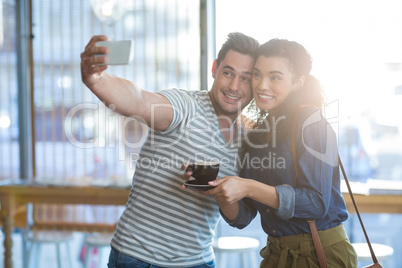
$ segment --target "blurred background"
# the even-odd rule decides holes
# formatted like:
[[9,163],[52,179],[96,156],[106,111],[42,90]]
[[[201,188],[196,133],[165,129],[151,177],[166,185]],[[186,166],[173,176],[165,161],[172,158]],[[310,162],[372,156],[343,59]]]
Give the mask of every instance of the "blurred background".
[[[351,180],[374,187],[381,185],[390,194],[401,193],[402,185],[402,40],[402,0],[350,0],[330,1],[306,0],[262,1],[218,0],[150,0],[144,1],[105,0],[67,1],[37,0],[0,0],[0,180],[12,178],[34,178],[39,181],[70,183],[89,179],[98,181],[111,180],[118,184],[130,185],[138,152],[147,133],[147,128],[133,120],[114,113],[112,107],[106,107],[82,84],[80,74],[80,54],[93,35],[105,34],[112,40],[131,39],[135,41],[133,62],[126,66],[109,67],[108,72],[136,82],[142,88],[152,91],[175,87],[191,90],[210,89],[212,80],[210,69],[216,53],[230,32],[239,31],[254,37],[262,43],[272,38],[284,38],[302,43],[313,57],[313,74],[321,81],[327,96],[326,116],[338,135],[340,155]],[[402,251],[402,214],[384,214],[363,214],[372,240],[392,246],[397,253]],[[351,237],[357,242],[364,241],[357,220],[352,216],[345,225]],[[256,219],[251,226],[238,234],[257,237],[263,245],[266,238]],[[394,254],[387,267],[402,267],[402,254]],[[220,234],[233,234],[239,232],[220,222]]]

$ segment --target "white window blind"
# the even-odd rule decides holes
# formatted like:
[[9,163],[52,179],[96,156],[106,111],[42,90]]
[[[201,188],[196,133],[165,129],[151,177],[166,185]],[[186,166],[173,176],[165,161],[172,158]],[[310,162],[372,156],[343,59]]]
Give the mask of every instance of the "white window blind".
[[141,87],[150,91],[174,87],[199,90],[200,51],[199,46],[199,1],[160,0],[150,1],[119,1],[123,12],[116,15],[116,22],[109,23],[96,15],[93,7],[105,1],[61,1],[41,0],[32,2],[33,22],[34,101],[35,149],[36,179],[69,181],[90,179],[111,179],[117,182],[130,181],[137,153],[147,129],[133,120],[113,113],[113,107],[106,107],[82,84],[80,73],[80,54],[93,35],[104,34],[111,40],[134,39],[134,62],[126,66],[109,66],[108,72],[133,81]]
[[17,57],[16,53],[17,49],[16,38],[16,10],[14,1],[0,1],[0,180],[2,179],[19,176],[19,155],[18,132],[18,120],[17,97],[17,73],[16,69]]

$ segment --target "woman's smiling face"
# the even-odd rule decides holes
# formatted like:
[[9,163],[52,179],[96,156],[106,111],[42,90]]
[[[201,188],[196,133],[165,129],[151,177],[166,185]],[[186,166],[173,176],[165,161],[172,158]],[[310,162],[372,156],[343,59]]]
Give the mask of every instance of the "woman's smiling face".
[[254,66],[253,73],[252,84],[255,101],[259,109],[274,112],[276,108],[280,106],[292,91],[296,90],[302,86],[304,81],[304,76],[297,79],[295,79],[294,75],[289,65],[289,61],[285,58],[279,57],[271,57],[259,56]]

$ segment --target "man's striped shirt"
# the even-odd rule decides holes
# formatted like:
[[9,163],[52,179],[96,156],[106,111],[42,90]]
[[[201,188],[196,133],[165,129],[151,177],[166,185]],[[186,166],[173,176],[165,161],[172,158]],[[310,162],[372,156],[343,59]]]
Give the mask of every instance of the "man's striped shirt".
[[[150,130],[146,141],[141,150],[133,179],[133,184],[126,207],[118,223],[116,232],[110,244],[119,251],[125,254],[158,266],[169,267],[185,267],[197,265],[211,261],[214,257],[211,245],[215,227],[220,217],[219,208],[214,198],[188,189],[181,189],[183,183],[181,165],[185,163],[192,163],[202,161],[220,161],[219,177],[238,174],[239,166],[237,155],[243,133],[240,124],[234,123],[237,128],[237,136],[231,144],[226,143],[219,126],[218,119],[207,91],[164,90],[159,93],[167,97],[173,106],[174,112],[173,120],[168,129],[162,132]],[[152,109],[158,109],[157,105]]]

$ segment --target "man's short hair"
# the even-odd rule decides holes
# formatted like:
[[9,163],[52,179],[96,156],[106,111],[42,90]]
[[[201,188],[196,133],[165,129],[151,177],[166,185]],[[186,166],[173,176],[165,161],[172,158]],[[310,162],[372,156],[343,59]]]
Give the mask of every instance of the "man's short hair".
[[249,55],[253,57],[254,55],[255,50],[259,47],[259,42],[253,38],[242,33],[238,32],[234,32],[229,34],[226,41],[222,46],[218,54],[217,60],[217,64],[219,67],[220,62],[224,59],[226,55],[229,50],[233,50],[240,53],[245,55]]

